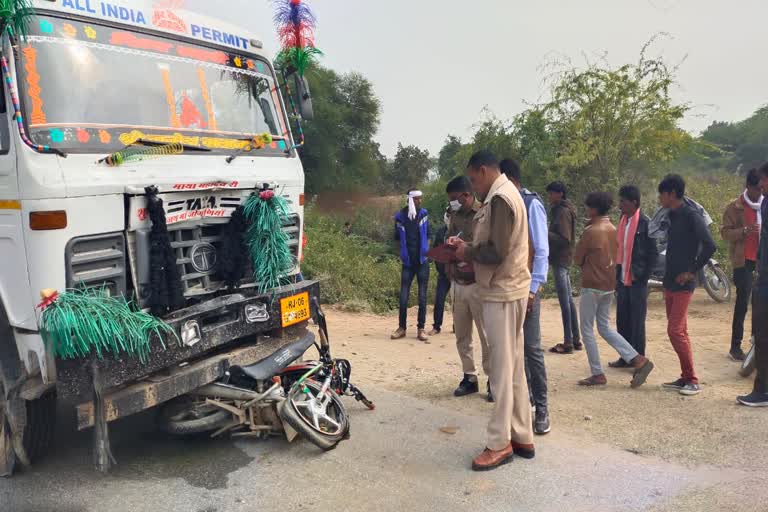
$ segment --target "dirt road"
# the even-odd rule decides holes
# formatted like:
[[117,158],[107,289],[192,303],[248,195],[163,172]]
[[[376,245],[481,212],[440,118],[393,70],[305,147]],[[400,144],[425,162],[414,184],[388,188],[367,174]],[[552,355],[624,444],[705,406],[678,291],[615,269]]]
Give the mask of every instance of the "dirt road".
[[[666,335],[666,322],[662,298],[657,292],[650,298],[648,320],[648,356],[657,364],[646,385],[638,390],[629,389],[630,373],[607,368],[607,362],[616,358],[615,352],[602,340],[600,348],[610,385],[600,389],[579,388],[575,382],[589,374],[585,352],[567,356],[546,353],[553,431],[550,436],[537,439],[540,444],[560,434],[610,444],[636,454],[650,455],[685,464],[713,464],[720,467],[755,470],[763,479],[768,466],[768,410],[739,407],[734,398],[751,390],[752,381],[738,377],[738,365],[728,359],[732,304],[718,305],[699,290],[691,305],[689,327],[693,342],[695,361],[703,389],[699,396],[689,398],[661,389],[660,384],[679,377],[679,363]],[[330,310],[329,327],[337,351],[353,361],[355,380],[367,386],[375,385],[432,401],[446,407],[485,414],[491,409],[480,394],[458,400],[451,394],[461,376],[448,314],[447,328],[426,346],[415,339],[416,310],[409,313],[409,339],[391,342],[388,335],[396,326],[397,318],[358,314]],[[562,329],[557,301],[546,301],[542,307],[542,332],[545,348],[562,340]]]

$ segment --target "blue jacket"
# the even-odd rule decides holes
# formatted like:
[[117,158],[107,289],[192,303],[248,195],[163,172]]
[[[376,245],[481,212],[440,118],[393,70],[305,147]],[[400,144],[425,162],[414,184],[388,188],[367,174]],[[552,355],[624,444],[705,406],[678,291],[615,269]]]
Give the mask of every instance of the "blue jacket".
[[[395,216],[395,221],[396,235],[400,243],[400,255],[403,265],[408,266],[414,266],[425,263],[428,260],[426,255],[429,249],[430,234],[429,229],[428,214],[427,210],[422,208],[419,211],[416,218],[412,221],[408,218],[407,209],[398,211]],[[419,235],[420,235],[419,262],[411,262],[407,245],[406,226],[409,223],[418,223]]]

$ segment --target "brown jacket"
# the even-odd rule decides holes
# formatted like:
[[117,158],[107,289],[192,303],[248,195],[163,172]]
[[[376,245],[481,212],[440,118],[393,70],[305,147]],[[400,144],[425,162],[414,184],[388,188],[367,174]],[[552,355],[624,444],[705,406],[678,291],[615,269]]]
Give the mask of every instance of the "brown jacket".
[[594,289],[604,291],[613,291],[616,286],[616,263],[615,258],[618,251],[617,230],[608,217],[601,217],[593,220],[586,227],[575,249],[574,261],[582,270],[582,288]]
[[513,302],[527,298],[530,289],[531,275],[527,265],[529,253],[527,212],[521,195],[516,187],[505,175],[501,174],[494,183],[475,219],[473,241],[467,252],[468,257],[473,261],[478,289],[478,296],[482,302]]
[[570,266],[572,262],[572,258],[576,235],[575,230],[577,213],[573,204],[567,200],[563,200],[551,208],[550,216],[551,220],[549,227],[548,239],[550,248],[549,257],[550,264],[562,266]]
[[720,231],[721,237],[729,243],[729,255],[733,268],[740,268],[745,266],[745,257],[744,253],[745,239],[744,205],[740,197],[728,205],[724,213],[722,225]]

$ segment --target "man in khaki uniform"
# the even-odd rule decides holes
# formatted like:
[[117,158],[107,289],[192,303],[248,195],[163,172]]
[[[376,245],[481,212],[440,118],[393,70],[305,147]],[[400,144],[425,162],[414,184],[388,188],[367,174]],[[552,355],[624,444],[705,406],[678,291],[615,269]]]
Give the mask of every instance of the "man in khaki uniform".
[[[458,387],[454,392],[454,396],[461,397],[479,392],[478,377],[474,357],[473,334],[473,323],[476,324],[481,344],[483,371],[490,376],[490,362],[482,315],[482,306],[477,296],[477,289],[474,270],[464,262],[458,264],[454,263],[448,266],[448,273],[454,293],[453,300],[453,314],[457,347],[464,376]],[[451,215],[448,230],[448,237],[455,237],[467,241],[472,241],[474,219],[481,206],[472,193],[472,185],[464,175],[450,181],[446,188],[450,203]]]
[[483,316],[490,353],[490,381],[496,400],[487,431],[487,447],[473,462],[472,468],[477,471],[493,469],[512,460],[513,454],[529,459],[535,456],[528,387],[525,375],[523,329],[531,278],[528,266],[529,249],[527,212],[522,197],[512,182],[501,173],[498,159],[489,151],[480,151],[470,158],[467,172],[474,189],[484,203],[475,218],[472,244],[468,244],[455,237],[449,240],[455,246],[460,260],[474,263],[478,295],[483,307]]

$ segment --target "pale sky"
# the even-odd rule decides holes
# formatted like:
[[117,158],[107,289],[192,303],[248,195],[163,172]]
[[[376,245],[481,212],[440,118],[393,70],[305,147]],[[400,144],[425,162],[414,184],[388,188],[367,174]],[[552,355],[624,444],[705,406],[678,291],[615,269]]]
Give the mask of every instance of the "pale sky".
[[[685,120],[684,128],[699,132],[714,120],[740,121],[768,101],[768,68],[764,54],[768,46],[768,3],[764,0],[477,0],[308,0],[318,17],[317,46],[326,53],[322,64],[340,72],[358,71],[371,80],[382,103],[381,125],[377,139],[386,155],[392,156],[399,142],[419,145],[436,155],[448,133],[468,138],[486,106],[500,118],[508,119],[542,96],[543,65],[554,59],[569,58],[580,66],[584,61],[583,55],[594,57],[606,52],[611,65],[636,61],[642,45],[656,33],[665,32],[672,36],[654,45],[651,56],[663,55],[671,63],[681,63],[676,98],[694,103],[694,113]],[[273,51],[277,42],[272,22],[272,7],[268,0],[186,1],[186,7],[238,24],[258,34]],[[212,5],[232,5],[231,10]]]

